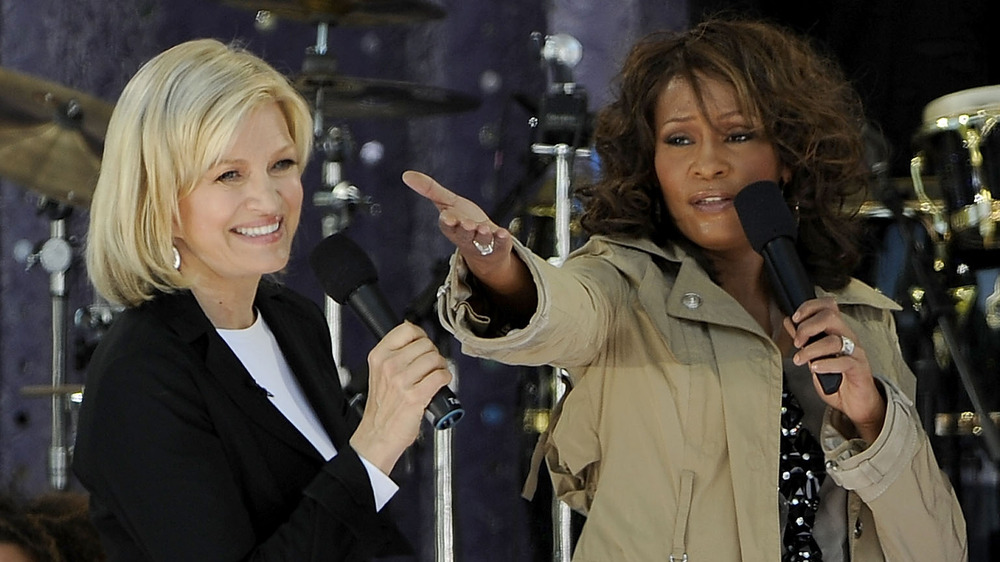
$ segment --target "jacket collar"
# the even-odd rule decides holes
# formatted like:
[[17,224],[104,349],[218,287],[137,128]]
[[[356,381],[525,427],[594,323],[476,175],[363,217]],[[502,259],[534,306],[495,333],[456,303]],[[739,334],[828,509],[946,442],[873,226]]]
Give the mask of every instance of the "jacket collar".
[[[714,284],[697,261],[678,245],[670,243],[664,248],[645,238],[621,238],[596,235],[593,238],[598,238],[611,245],[640,251],[647,254],[655,260],[656,258],[682,266],[680,270],[695,269],[698,277],[702,277],[709,283]],[[853,279],[844,288],[834,291],[829,291],[817,286],[815,290],[818,297],[833,297],[839,305],[864,305],[879,309],[894,310],[901,310],[901,306],[897,303],[877,290],[857,279]]]
[[[744,329],[765,337],[769,337],[739,303],[714,282],[698,262],[682,248],[674,243],[661,248],[649,239],[621,238],[596,235],[593,238],[614,248],[626,249],[646,255],[649,259],[628,259],[615,263],[625,275],[631,277],[637,286],[640,302],[664,333],[666,316]],[[901,310],[900,305],[857,279],[853,279],[845,288],[831,292],[816,286],[816,296],[834,298],[839,305],[858,305],[887,310]],[[672,270],[673,282],[667,286],[666,296],[663,292],[663,285],[655,280],[663,270]]]
[[[278,438],[306,454],[319,458],[318,452],[301,433],[267,398],[266,391],[259,386],[209,321],[189,290],[160,295],[149,304],[168,327],[200,354],[210,375],[249,419]],[[338,387],[332,389],[335,374],[318,372],[319,367],[308,360],[317,353],[304,348],[309,344],[291,335],[301,332],[302,319],[290,313],[281,301],[280,287],[268,282],[261,282],[254,305],[271,328],[284,355],[316,414],[338,449],[344,446],[348,438],[348,429],[333,404],[343,401],[328,399],[332,396],[343,397]]]

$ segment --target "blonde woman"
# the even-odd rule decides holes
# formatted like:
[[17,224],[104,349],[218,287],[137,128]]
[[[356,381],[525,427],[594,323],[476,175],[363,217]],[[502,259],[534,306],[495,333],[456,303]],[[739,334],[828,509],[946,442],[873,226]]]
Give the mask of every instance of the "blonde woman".
[[107,298],[126,307],[99,346],[90,362],[75,451],[74,472],[91,494],[91,513],[111,561],[362,560],[376,555],[406,552],[409,545],[380,511],[397,489],[388,475],[403,451],[416,437],[426,403],[450,378],[445,362],[422,330],[407,323],[394,328],[369,354],[370,398],[360,423],[352,415],[339,384],[324,316],[315,303],[264,277],[287,266],[304,196],[300,178],[311,150],[312,125],[307,105],[282,75],[252,53],[211,40],[196,40],[170,48],[143,66],[124,89],[110,122],[101,173],[93,199],[87,249],[88,271],[96,288]]

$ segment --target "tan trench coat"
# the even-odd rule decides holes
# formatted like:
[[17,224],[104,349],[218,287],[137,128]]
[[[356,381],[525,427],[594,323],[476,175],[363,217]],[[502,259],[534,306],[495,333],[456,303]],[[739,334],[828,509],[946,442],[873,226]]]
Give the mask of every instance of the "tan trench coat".
[[[456,256],[451,277],[440,297],[441,320],[461,340],[463,352],[511,364],[552,365],[567,368],[575,383],[539,444],[559,498],[588,516],[573,557],[574,562],[647,562],[657,560],[776,562],[781,559],[777,487],[782,366],[779,349],[742,307],[711,280],[696,262],[677,248],[662,249],[645,240],[624,241],[595,236],[558,269],[518,246],[538,286],[539,306],[529,325],[495,338],[481,337],[488,319],[476,315],[465,301],[472,294],[465,282],[464,262]],[[911,403],[916,380],[900,355],[891,311],[896,304],[858,281],[834,295],[878,376],[886,380],[889,405],[884,431],[871,447],[860,441],[846,441],[830,426],[828,409],[821,436],[832,480],[850,490],[847,514],[851,561],[959,561],[967,559],[965,522],[953,490],[937,463]]]

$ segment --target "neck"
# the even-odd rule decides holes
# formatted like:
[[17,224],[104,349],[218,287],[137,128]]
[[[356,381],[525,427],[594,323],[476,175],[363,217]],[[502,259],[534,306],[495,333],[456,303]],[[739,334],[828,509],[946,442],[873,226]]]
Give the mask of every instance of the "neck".
[[224,288],[207,286],[193,286],[191,290],[201,308],[215,328],[222,329],[244,329],[250,327],[255,319],[253,304],[256,294],[258,280],[252,284],[244,282],[237,286],[228,286]]
[[753,252],[736,258],[713,256],[712,260],[716,271],[716,277],[720,286],[743,306],[746,311],[755,319],[765,333],[776,343],[783,355],[787,355],[793,348],[791,337],[782,325],[784,316],[779,310],[773,299],[769,282],[766,277],[763,257]]
[[769,304],[771,300],[770,288],[765,278],[763,258],[755,252],[744,252],[737,256],[726,256],[708,255],[713,264],[716,279],[720,286],[743,306],[759,324],[765,332],[770,335],[774,333],[771,317]]

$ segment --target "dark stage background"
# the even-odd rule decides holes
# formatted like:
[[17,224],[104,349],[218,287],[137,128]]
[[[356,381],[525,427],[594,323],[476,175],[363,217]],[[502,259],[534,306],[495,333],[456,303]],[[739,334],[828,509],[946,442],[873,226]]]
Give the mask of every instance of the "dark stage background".
[[[346,232],[371,254],[389,300],[399,313],[408,312],[431,332],[439,332],[421,297],[435,288],[439,267],[450,249],[436,227],[436,211],[399,182],[401,172],[412,167],[432,174],[447,186],[500,213],[502,223],[521,215],[522,233],[546,238],[545,195],[552,187],[553,169],[530,152],[533,133],[529,125],[549,80],[530,33],[568,33],[581,41],[584,55],[574,74],[588,94],[590,112],[606,102],[613,74],[627,46],[648,30],[684,27],[708,14],[727,8],[767,16],[808,33],[842,63],[864,97],[872,121],[883,130],[891,148],[891,177],[905,196],[913,133],[921,126],[921,108],[939,96],[967,88],[1000,83],[1000,61],[988,27],[997,21],[998,7],[986,0],[949,4],[928,1],[730,2],[719,0],[437,0],[446,17],[404,24],[333,26],[328,40],[341,76],[390,80],[436,87],[477,99],[477,109],[387,118],[329,115],[323,123],[350,138],[340,157],[343,176],[380,207],[377,214],[359,206]],[[141,63],[169,46],[197,36],[239,41],[292,77],[301,75],[305,50],[318,42],[315,24],[282,18],[271,28],[255,25],[252,3],[197,0],[0,0],[0,66],[61,84],[113,104],[125,82]],[[457,359],[458,393],[468,413],[454,431],[456,559],[483,561],[546,560],[549,556],[548,504],[520,499],[520,490],[534,438],[530,413],[547,406],[544,375],[463,357],[443,334],[440,344]],[[47,460],[52,420],[49,396],[25,396],[25,388],[51,383],[53,326],[48,272],[28,256],[52,235],[53,214],[39,210],[40,189],[0,178],[0,485],[28,496],[51,489]],[[995,560],[998,520],[996,470],[984,462],[981,441],[972,436],[941,436],[934,443],[966,506],[975,561]],[[416,561],[434,559],[432,436],[427,430],[393,474],[402,487],[393,509],[419,551]],[[72,208],[64,222],[76,258],[68,272],[66,323],[67,384],[83,384],[87,353],[100,336],[100,328],[73,320],[99,304],[86,282],[80,253],[89,215],[85,206]],[[305,260],[321,237],[327,208],[312,203],[312,194],[322,191],[321,162],[330,156],[318,150],[304,178],[307,198],[294,256],[283,280],[320,303],[323,295]],[[908,281],[898,245],[892,245],[885,220],[874,218],[872,262],[860,275],[906,304]],[[997,335],[974,317],[964,325],[992,410],[996,410]],[[930,373],[921,387],[941,397],[928,400],[927,417],[968,407],[952,372]],[[374,341],[348,311],[344,313],[344,363],[362,380],[366,354]],[[899,328],[915,365],[931,331],[915,313],[902,313]],[[991,252],[976,253],[972,273],[957,281],[980,287],[983,298],[991,292],[998,262]],[[0,151],[0,166],[18,153]],[[68,407],[65,418],[70,431],[75,407]],[[93,184],[88,177],[79,177],[79,190]],[[51,166],[66,165],[56,152]],[[71,477],[67,488],[81,490]]]

